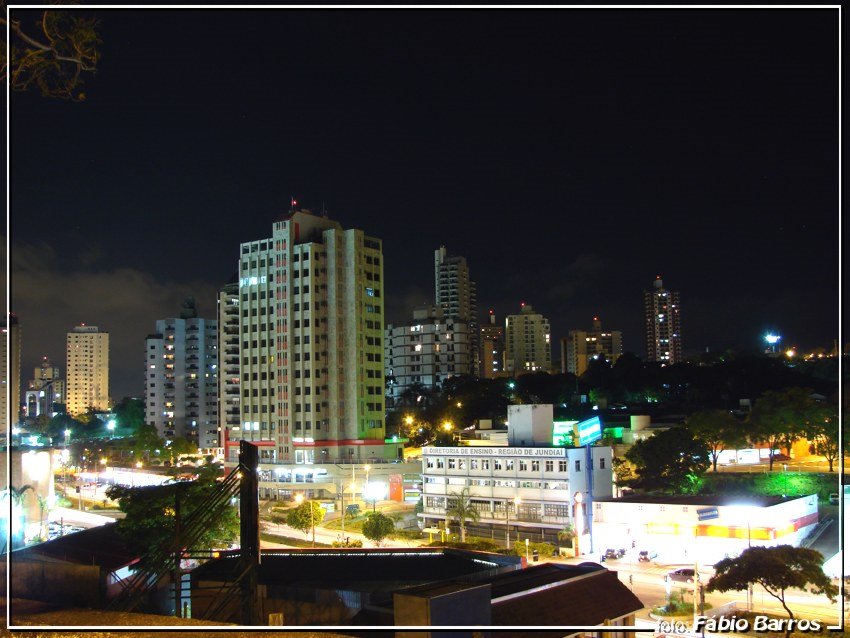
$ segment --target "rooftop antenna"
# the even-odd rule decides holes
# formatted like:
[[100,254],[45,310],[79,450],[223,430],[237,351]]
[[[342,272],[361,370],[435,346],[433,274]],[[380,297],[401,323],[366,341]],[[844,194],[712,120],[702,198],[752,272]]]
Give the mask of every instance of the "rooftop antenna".
[[323,199],[322,204],[322,216],[327,219],[327,213],[325,205],[325,201]]
[[290,197],[290,213],[294,213],[297,202],[292,194]]

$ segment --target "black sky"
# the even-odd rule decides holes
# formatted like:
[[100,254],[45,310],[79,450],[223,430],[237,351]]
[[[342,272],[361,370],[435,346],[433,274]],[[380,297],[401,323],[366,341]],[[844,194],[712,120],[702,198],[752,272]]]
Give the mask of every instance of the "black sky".
[[112,396],[141,395],[143,340],[158,318],[175,315],[185,294],[194,294],[205,314],[213,313],[215,289],[234,274],[240,242],[266,237],[293,194],[303,205],[384,240],[387,320],[404,321],[413,306],[433,298],[433,250],[442,245],[468,259],[482,312],[493,307],[501,320],[524,300],[550,319],[555,341],[600,314],[607,328],[623,330],[626,348],[643,356],[642,293],[659,273],[669,288],[681,292],[685,350],[753,348],[766,328],[779,330],[789,345],[830,347],[838,332],[838,10],[488,10],[98,10],[103,44],[98,74],[86,82],[86,102],[70,103],[17,92],[11,99],[11,169],[12,305],[24,329],[24,381],[42,354],[64,367],[64,334],[78,321],[99,325],[112,335]]

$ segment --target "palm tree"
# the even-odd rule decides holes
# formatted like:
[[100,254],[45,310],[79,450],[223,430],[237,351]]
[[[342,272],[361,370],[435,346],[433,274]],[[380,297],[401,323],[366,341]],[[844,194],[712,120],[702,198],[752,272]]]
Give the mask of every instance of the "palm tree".
[[462,543],[465,542],[466,534],[466,522],[469,521],[475,524],[480,518],[480,514],[471,501],[468,487],[464,487],[460,493],[451,493],[446,513],[449,517],[457,520],[460,528],[460,539]]
[[[11,535],[10,548],[15,549],[23,544],[23,536],[26,524],[25,515],[23,508],[24,495],[29,490],[35,494],[35,489],[30,485],[25,485],[19,488],[9,485],[3,492],[3,497],[8,497],[12,500],[11,508],[4,506],[3,510],[12,514],[12,518],[9,522],[8,529]],[[21,521],[16,520],[20,515]]]

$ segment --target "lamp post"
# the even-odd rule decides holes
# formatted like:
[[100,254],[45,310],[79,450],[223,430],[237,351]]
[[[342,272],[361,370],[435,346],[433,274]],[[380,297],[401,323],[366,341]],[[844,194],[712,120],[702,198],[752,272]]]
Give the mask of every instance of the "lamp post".
[[529,551],[529,539],[527,538],[525,539],[526,553],[526,562],[527,564],[530,560]]
[[782,493],[783,498],[786,497],[787,493],[787,464],[784,463],[783,466],[783,495]]
[[[506,500],[505,504],[506,516],[506,549],[510,549],[510,531],[509,524],[510,502]],[[517,509],[522,500],[518,496],[513,498],[513,503]]]
[[576,535],[576,545],[575,543],[576,556],[581,556],[580,541],[584,527],[584,522],[582,514],[582,508],[583,496],[582,492],[576,492],[574,496],[575,506],[574,515]]
[[[752,599],[753,595],[753,590],[752,583],[748,583],[748,588],[747,592],[748,596],[747,603],[747,609],[751,612],[753,603]],[[749,515],[747,520],[748,540],[748,549],[751,548],[751,524]]]

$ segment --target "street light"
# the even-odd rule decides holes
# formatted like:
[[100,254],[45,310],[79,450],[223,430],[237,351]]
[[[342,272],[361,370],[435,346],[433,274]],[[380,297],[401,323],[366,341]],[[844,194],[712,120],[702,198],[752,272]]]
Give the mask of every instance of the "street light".
[[[510,505],[510,501],[505,501],[506,519],[506,548],[510,550],[510,532],[509,523]],[[516,496],[513,500],[516,509],[518,510],[518,507],[521,502],[520,497]]]
[[770,352],[775,354],[777,350],[777,345],[781,339],[781,336],[776,334],[768,333],[763,336],[765,341],[770,347]]

